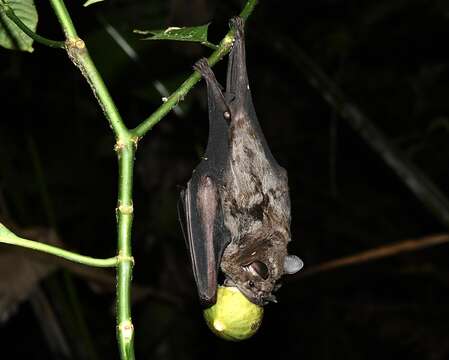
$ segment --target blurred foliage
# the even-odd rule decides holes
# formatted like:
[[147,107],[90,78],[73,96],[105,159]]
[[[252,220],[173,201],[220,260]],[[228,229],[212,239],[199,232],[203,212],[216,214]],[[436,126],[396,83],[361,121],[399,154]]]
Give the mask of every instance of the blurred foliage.
[[[288,38],[307,52],[316,62],[405,153],[447,194],[449,194],[449,100],[449,58],[445,47],[449,32],[449,2],[441,0],[383,0],[379,1],[321,0],[295,3],[294,9],[276,2],[261,0],[247,27],[247,53],[250,82],[259,119],[274,155],[289,172],[293,212],[291,252],[300,256],[308,266],[395,241],[445,231],[378,156],[325,104],[322,93],[316,92],[294,66],[291,58],[277,56],[276,43]],[[448,264],[449,248],[443,246],[322,274],[285,284],[279,293],[279,305],[269,305],[259,334],[244,343],[227,343],[213,336],[203,322],[184,242],[177,223],[176,206],[178,192],[198,162],[207,139],[207,113],[204,87],[200,84],[182,102],[182,117],[172,112],[138,145],[135,195],[135,220],[133,250],[136,260],[134,281],[175,296],[178,305],[147,297],[133,306],[138,359],[218,359],[264,357],[271,352],[277,357],[321,359],[449,359],[447,303],[449,299]],[[111,257],[115,250],[116,165],[113,136],[85,81],[63,52],[37,45],[33,55],[0,49],[0,68],[2,111],[0,126],[0,197],[11,218],[20,226],[48,226],[28,139],[34,139],[60,236],[71,247],[91,256]],[[215,43],[226,32],[228,19],[239,11],[242,1],[180,0],[109,0],[84,9],[81,1],[68,3],[72,16],[129,127],[147,117],[162,101],[153,83],[157,80],[171,92],[190,73],[194,61],[211,51],[197,44],[139,41],[131,30],[201,25],[210,22],[209,37]],[[96,294],[83,280],[75,282],[99,358],[117,359],[112,295]],[[45,359],[53,358],[30,307],[26,304],[0,330],[1,341],[9,344],[10,358]],[[52,38],[63,38],[49,4],[38,2],[40,20],[37,32]],[[138,54],[137,60],[127,56],[106,30],[106,23],[115,28]],[[217,78],[224,84],[226,61],[216,67]],[[268,42],[262,33],[270,32],[278,41]],[[65,314],[51,298],[60,318]]]
[[33,52],[33,45],[32,47],[33,40],[20,29],[6,14],[9,11],[13,11],[14,15],[28,28],[35,32],[38,20],[38,15],[33,0],[14,0],[12,1],[8,1],[7,7],[2,0],[0,7],[0,46],[8,49],[12,49]]

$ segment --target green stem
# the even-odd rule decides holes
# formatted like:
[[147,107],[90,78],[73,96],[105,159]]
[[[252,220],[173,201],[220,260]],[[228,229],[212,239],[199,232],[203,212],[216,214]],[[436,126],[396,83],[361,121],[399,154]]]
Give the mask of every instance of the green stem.
[[118,144],[116,148],[119,162],[119,193],[117,211],[117,223],[118,239],[119,257],[120,261],[118,266],[117,281],[117,335],[119,343],[120,354],[122,359],[134,359],[133,338],[134,340],[134,330],[131,317],[130,292],[133,262],[131,247],[131,232],[133,217],[132,189],[133,185],[133,171],[135,148],[135,144],[130,138],[125,144]]
[[3,10],[5,15],[12,21],[26,34],[35,41],[44,45],[55,48],[65,48],[65,41],[57,41],[46,38],[37,34],[32,30],[16,16],[14,12],[11,8],[0,3],[0,10]]
[[212,43],[208,41],[205,41],[201,43],[202,45],[207,47],[213,50],[217,50],[219,47],[219,46]]
[[54,255],[70,261],[79,263],[85,265],[97,267],[115,267],[120,259],[116,257],[104,259],[100,259],[82,255],[66,250],[53,246],[34,241],[21,238],[16,235],[9,230],[4,225],[0,224],[0,243],[10,244]]
[[121,359],[126,360],[134,360],[133,342],[134,336],[133,325],[131,320],[130,289],[131,285],[133,261],[131,250],[131,231],[133,215],[132,200],[132,188],[135,144],[135,140],[126,127],[102,79],[89,55],[84,42],[78,37],[70,16],[62,0],[50,0],[61,25],[67,38],[66,49],[71,61],[77,66],[92,88],[93,92],[112,128],[117,140],[116,149],[119,162],[119,181],[117,215],[118,247],[117,266],[117,335]]
[[72,39],[78,38],[78,36],[70,16],[63,0],[49,0],[60,23],[65,35],[67,39],[74,38]]
[[[151,115],[139,125],[131,131],[133,135],[139,137],[143,136],[166,115],[171,109],[177,105],[200,79],[201,77],[199,73],[195,71],[176,91],[172,93],[164,103]],[[214,65],[226,55],[230,50],[232,46],[234,38],[234,34],[233,30],[230,30],[220,43],[218,47],[211,55],[208,59],[208,62],[210,66]],[[258,0],[248,0],[244,8],[239,16],[246,20],[252,12]]]
[[70,16],[62,0],[50,0],[59,21],[67,38],[65,45],[68,54],[73,63],[79,68],[82,74],[86,79],[90,86],[104,114],[108,120],[117,138],[128,138],[128,131],[102,78],[95,66],[88,52],[83,40],[79,38]]
[[[65,46],[71,60],[81,71],[89,83],[115,134],[117,140],[115,148],[118,158],[119,165],[118,204],[116,211],[117,215],[118,248],[117,265],[117,336],[119,344],[120,355],[122,360],[134,360],[134,350],[133,346],[134,332],[131,316],[130,291],[132,272],[134,262],[131,249],[131,233],[133,217],[133,205],[132,196],[134,157],[138,137],[142,136],[166,115],[188,92],[201,77],[196,71],[156,112],[135,129],[131,131],[126,128],[104,83],[89,55],[84,43],[78,36],[65,6],[63,0],[50,0],[56,14],[67,38]],[[211,65],[215,64],[230,50],[234,38],[232,30],[225,37],[209,59]],[[240,15],[244,20],[250,15],[258,0],[249,0]]]

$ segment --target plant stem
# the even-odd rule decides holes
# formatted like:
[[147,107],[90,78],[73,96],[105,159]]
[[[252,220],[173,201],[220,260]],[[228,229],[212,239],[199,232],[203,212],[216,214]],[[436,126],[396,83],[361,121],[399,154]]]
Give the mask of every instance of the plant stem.
[[203,41],[205,42],[201,42],[202,45],[207,47],[213,50],[217,50],[219,46],[212,43],[208,41]]
[[97,267],[115,267],[119,261],[118,257],[107,258],[105,259],[100,259],[82,255],[63,249],[57,247],[26,239],[18,237],[3,225],[0,223],[0,243],[10,244],[54,255],[63,258],[67,260],[85,265]]
[[117,278],[117,335],[119,343],[120,354],[122,359],[134,359],[133,341],[134,337],[134,331],[131,317],[130,290],[132,274],[132,268],[134,263],[131,250],[131,232],[133,217],[133,205],[132,198],[134,157],[136,144],[129,139],[125,144],[118,144],[116,148],[118,156],[119,166],[119,192],[117,209],[119,260]]
[[136,143],[134,138],[126,127],[104,82],[89,55],[85,44],[78,36],[69,14],[62,0],[50,0],[65,34],[67,38],[66,49],[71,60],[79,69],[88,82],[105,115],[108,120],[117,140],[115,148],[118,158],[119,166],[118,205],[116,210],[117,218],[118,245],[117,268],[117,335],[121,359],[126,360],[134,360],[133,342],[134,334],[131,318],[130,291],[132,275],[132,269],[134,262],[131,251],[131,231],[133,215],[132,196],[132,189],[134,157]]
[[14,12],[11,8],[0,3],[0,10],[3,10],[5,15],[12,21],[26,34],[35,41],[44,45],[55,48],[65,48],[65,41],[57,41],[46,38],[37,34],[32,30],[24,23],[22,22],[20,18],[16,16]]
[[108,120],[117,138],[128,137],[128,131],[102,78],[91,59],[83,40],[79,38],[63,0],[50,0],[51,4],[67,38],[65,45],[68,54],[73,63],[79,68],[82,74],[88,82],[104,114]]
[[[135,128],[130,132],[139,138],[143,136],[166,115],[171,109],[177,105],[200,79],[201,77],[199,73],[195,71],[176,91],[172,93],[164,103],[151,115],[147,119],[143,121]],[[208,59],[208,62],[211,67],[224,57],[230,50],[232,46],[234,38],[234,31],[230,30],[222,40],[217,48]],[[244,8],[239,16],[245,20],[249,17],[258,1],[256,0],[248,0]]]
[[72,39],[78,38],[78,36],[70,16],[63,0],[49,0],[59,21],[67,39],[73,38]]
[[[134,329],[131,317],[130,290],[132,275],[132,270],[134,262],[131,249],[131,233],[133,217],[133,205],[132,196],[134,157],[138,138],[142,136],[166,115],[188,92],[200,78],[199,74],[195,72],[181,86],[156,112],[135,129],[131,131],[126,128],[116,107],[102,79],[90,57],[83,41],[78,37],[75,29],[63,0],[50,0],[55,12],[67,38],[65,45],[68,54],[73,63],[79,68],[91,87],[101,107],[113,130],[117,140],[115,148],[118,158],[119,171],[117,217],[118,246],[117,267],[117,336],[119,344],[120,355],[122,360],[134,360],[134,350],[133,346],[134,334]],[[231,48],[234,37],[232,29],[221,42],[218,48],[209,58],[209,63],[212,65],[219,61]],[[247,20],[258,0],[248,0],[240,16]]]

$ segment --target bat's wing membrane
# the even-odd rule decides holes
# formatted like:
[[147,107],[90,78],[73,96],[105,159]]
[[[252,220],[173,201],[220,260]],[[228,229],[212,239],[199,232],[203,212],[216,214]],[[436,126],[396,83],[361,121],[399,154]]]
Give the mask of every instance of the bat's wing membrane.
[[228,159],[228,121],[231,115],[220,86],[209,66],[206,59],[202,59],[195,64],[195,69],[200,72],[207,85],[209,116],[209,137],[205,155],[202,161],[196,169],[187,185],[187,189],[181,193],[181,199],[185,221],[183,231],[189,247],[193,271],[201,303],[206,306],[215,305],[219,270],[223,252],[230,241],[229,232],[224,224],[224,219],[220,196],[220,188],[222,184],[222,179]]
[[235,30],[235,38],[232,50],[229,56],[227,74],[227,78],[225,98],[230,108],[231,112],[234,117],[244,116],[251,125],[258,136],[257,136],[261,143],[267,158],[272,165],[274,170],[284,173],[284,169],[282,169],[274,158],[270,150],[257,118],[252,99],[247,72],[246,59],[245,43],[244,20],[239,17],[235,17],[231,19],[230,26]]
[[213,305],[216,301],[216,296],[218,281],[218,273],[223,252],[229,241],[229,237],[228,233],[224,227],[222,209],[216,182],[211,176],[205,175],[197,175],[198,169],[196,173],[189,182],[186,189],[182,194],[182,204],[185,216],[185,222],[184,233],[189,248],[193,271],[201,303],[205,306]]
[[232,50],[229,56],[227,72],[226,93],[226,99],[228,103],[233,103],[235,107],[246,107],[250,106],[253,110],[253,107],[246,65],[246,58],[244,32],[244,23],[243,19],[239,17],[231,18],[230,26],[235,30],[235,38]]

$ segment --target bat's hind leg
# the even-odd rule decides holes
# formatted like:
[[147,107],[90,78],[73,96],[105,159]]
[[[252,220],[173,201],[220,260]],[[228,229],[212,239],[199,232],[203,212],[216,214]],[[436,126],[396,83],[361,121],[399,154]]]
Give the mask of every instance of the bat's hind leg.
[[210,67],[206,58],[203,58],[196,62],[193,68],[200,73],[202,77],[206,82],[208,93],[209,112],[209,116],[214,116],[221,114],[224,119],[229,120],[230,116],[229,108],[223,94],[221,85],[219,83],[216,79],[215,75]]
[[249,83],[246,66],[245,40],[244,25],[244,20],[239,17],[235,17],[230,20],[230,26],[235,32],[234,44],[229,57],[226,90],[226,97],[229,102],[235,100],[241,103],[241,107],[246,102],[244,101],[251,97],[249,89]]

